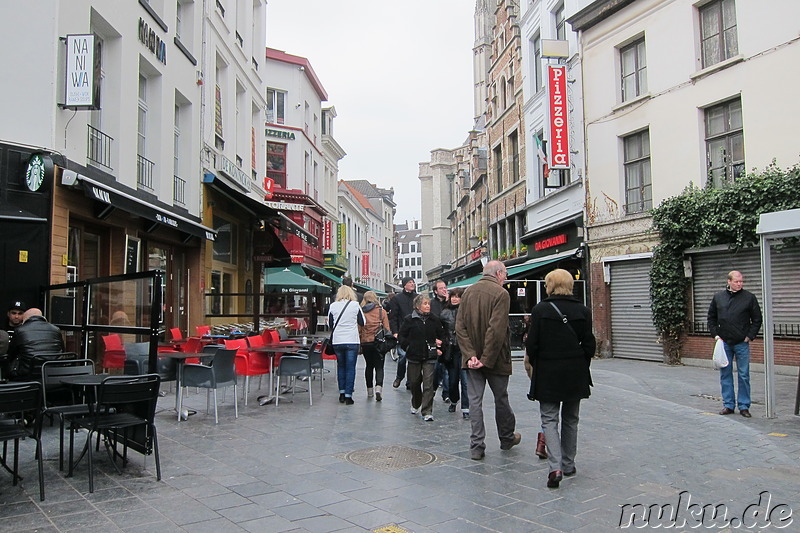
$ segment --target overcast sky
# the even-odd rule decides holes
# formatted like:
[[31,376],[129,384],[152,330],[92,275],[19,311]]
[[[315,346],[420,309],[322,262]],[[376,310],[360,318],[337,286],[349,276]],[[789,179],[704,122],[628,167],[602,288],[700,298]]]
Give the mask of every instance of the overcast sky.
[[430,161],[430,150],[437,148],[455,148],[463,143],[473,125],[473,102],[472,49],[474,42],[474,0],[406,0],[399,2],[380,0],[267,0],[267,46],[308,58],[337,112],[334,128],[334,137],[347,154],[339,163],[339,179],[365,179],[381,187],[394,187],[397,210],[396,223],[420,218],[419,162]]

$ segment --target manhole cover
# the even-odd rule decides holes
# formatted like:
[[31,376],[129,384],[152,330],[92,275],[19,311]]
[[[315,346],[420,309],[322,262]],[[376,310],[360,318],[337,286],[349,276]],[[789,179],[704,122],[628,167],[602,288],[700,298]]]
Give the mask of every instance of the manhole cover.
[[411,531],[400,526],[396,524],[388,524],[390,525],[383,526],[372,530],[373,533],[412,533]]
[[393,445],[368,448],[350,452],[345,455],[346,460],[355,464],[376,470],[385,471],[393,471],[417,467],[433,463],[437,459],[435,455],[424,451],[404,446],[399,446]]

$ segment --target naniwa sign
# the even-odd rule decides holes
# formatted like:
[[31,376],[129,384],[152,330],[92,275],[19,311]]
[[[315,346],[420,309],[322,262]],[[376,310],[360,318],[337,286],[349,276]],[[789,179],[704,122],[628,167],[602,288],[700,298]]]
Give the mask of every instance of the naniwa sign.
[[567,73],[566,66],[548,66],[548,93],[550,142],[548,146],[550,158],[549,167],[554,168],[569,168],[570,162],[567,96],[566,92],[567,84]]
[[64,107],[88,109],[99,109],[100,101],[100,77],[101,55],[100,41],[94,34],[73,34],[66,37],[65,101]]

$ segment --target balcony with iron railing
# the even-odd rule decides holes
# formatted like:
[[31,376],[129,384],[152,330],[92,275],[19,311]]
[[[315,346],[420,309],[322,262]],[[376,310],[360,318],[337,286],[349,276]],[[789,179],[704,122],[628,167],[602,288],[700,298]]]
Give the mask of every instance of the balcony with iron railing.
[[155,163],[138,154],[137,157],[137,183],[140,188],[152,192],[154,191],[153,184],[153,176]]
[[112,171],[111,162],[111,147],[113,138],[90,125],[88,125],[87,159],[91,162]]
[[173,187],[173,196],[175,205],[185,207],[185,193],[186,181],[178,176],[174,176]]

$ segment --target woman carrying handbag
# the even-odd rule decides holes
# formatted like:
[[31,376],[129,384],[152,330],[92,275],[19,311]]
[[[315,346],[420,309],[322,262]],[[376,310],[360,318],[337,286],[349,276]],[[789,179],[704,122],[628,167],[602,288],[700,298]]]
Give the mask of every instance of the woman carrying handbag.
[[381,401],[384,376],[385,353],[381,353],[376,347],[375,338],[379,331],[389,329],[388,313],[384,311],[374,291],[368,291],[364,294],[361,304],[362,311],[365,318],[365,325],[359,326],[359,330],[362,352],[366,362],[365,377],[368,398],[375,397],[376,401]]

